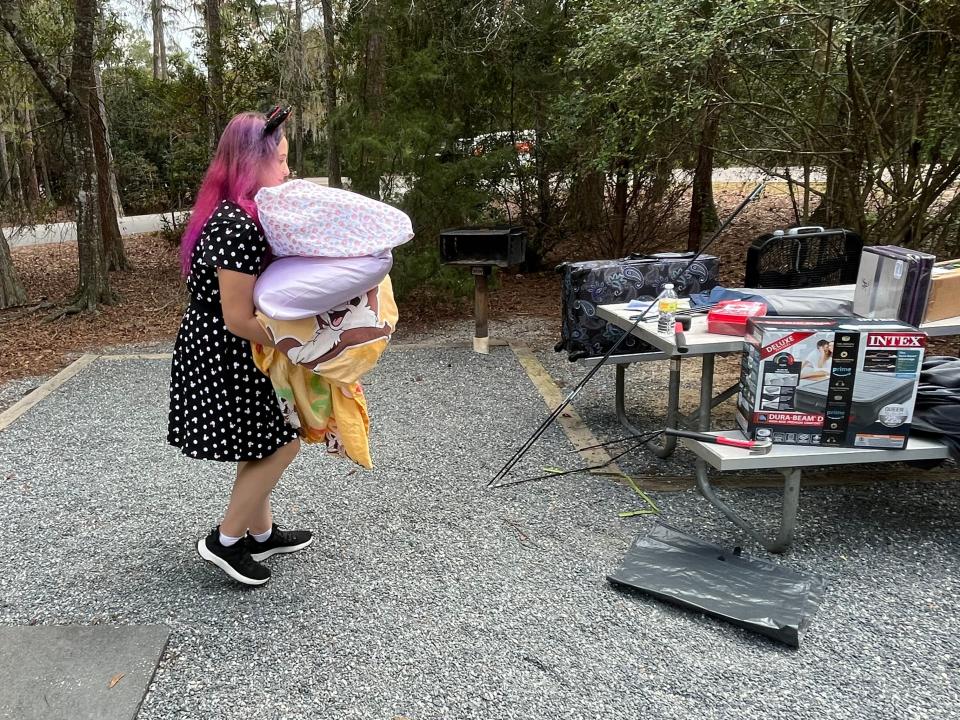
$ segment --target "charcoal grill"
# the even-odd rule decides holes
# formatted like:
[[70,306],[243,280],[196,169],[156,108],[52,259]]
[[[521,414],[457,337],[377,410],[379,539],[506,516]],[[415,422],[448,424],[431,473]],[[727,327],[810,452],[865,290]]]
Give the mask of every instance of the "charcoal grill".
[[524,262],[526,247],[526,234],[523,227],[471,227],[457,228],[441,231],[439,238],[439,248],[441,263],[469,267],[475,282],[475,295],[474,316],[475,322],[474,351],[482,353],[489,353],[488,320],[488,279],[494,267],[506,268]]

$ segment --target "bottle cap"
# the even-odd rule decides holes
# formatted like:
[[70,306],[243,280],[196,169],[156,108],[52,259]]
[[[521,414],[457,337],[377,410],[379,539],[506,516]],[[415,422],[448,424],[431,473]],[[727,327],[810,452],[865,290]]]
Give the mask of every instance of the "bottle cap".
[[671,283],[667,283],[664,285],[664,289],[673,289],[674,285]]

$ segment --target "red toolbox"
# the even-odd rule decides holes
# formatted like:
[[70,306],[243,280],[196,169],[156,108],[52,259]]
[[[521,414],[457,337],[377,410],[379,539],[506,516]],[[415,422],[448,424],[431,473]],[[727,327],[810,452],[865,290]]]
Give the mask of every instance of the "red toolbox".
[[707,329],[709,333],[739,336],[744,336],[747,331],[746,325],[749,318],[766,316],[767,307],[764,303],[755,301],[726,300],[718,302],[716,306],[709,310],[707,316]]

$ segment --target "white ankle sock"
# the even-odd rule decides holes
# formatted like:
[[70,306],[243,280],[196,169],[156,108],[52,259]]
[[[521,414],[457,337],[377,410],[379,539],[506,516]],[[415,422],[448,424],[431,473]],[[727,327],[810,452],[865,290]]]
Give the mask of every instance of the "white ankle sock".
[[222,531],[219,534],[219,542],[225,547],[229,547],[235,544],[240,541],[243,537],[236,537],[225,535]]
[[256,542],[261,543],[265,542],[271,536],[272,532],[272,527],[266,531],[262,533],[258,534],[250,532],[250,534]]

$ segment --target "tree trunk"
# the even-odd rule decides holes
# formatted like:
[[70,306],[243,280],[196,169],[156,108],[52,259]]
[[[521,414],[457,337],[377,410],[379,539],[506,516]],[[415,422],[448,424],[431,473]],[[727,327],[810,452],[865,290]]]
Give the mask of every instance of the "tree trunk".
[[[129,266],[120,232],[118,218],[122,211],[119,205],[109,134],[109,127],[99,63],[94,59],[93,72],[95,85],[91,98],[89,118],[97,171],[98,205],[105,254],[108,270],[128,270]],[[99,14],[97,20],[98,33],[103,31],[103,15]],[[95,36],[94,46],[95,50],[99,41]]]
[[604,208],[605,178],[603,174],[595,170],[587,170],[573,178],[567,203],[568,214],[571,218],[573,229],[580,231],[593,232],[602,227]]
[[[52,187],[49,176],[46,157],[46,149],[41,136],[37,133],[35,137],[35,155],[40,174],[41,189],[44,199],[48,202],[55,202],[52,191]],[[36,127],[36,117],[33,111],[28,108],[31,127]]]
[[866,240],[866,223],[863,209],[853,199],[857,194],[857,167],[855,162],[849,163],[839,161],[826,164],[826,190],[818,206],[811,215],[810,222],[816,225],[843,228],[854,231]]
[[[0,133],[0,138],[3,139],[1,152],[4,166],[5,183],[4,189],[12,204],[16,208],[22,208],[22,188],[20,177],[16,130],[11,133],[12,154],[7,154],[5,134]],[[0,0],[0,17],[3,21],[3,26],[12,40],[17,44],[17,40],[10,27],[19,22],[20,16],[20,4],[11,0]],[[15,126],[16,124],[16,113],[15,102],[3,110],[8,110]],[[0,118],[1,122],[6,118]]]
[[95,31],[98,14],[98,0],[76,0],[70,92],[77,101],[69,116],[74,142],[74,157],[78,178],[76,193],[77,216],[76,221],[80,268],[79,285],[72,311],[93,310],[101,303],[110,304],[116,300],[110,289],[100,221],[101,213],[98,200],[98,174],[91,120],[96,102],[94,60]]
[[687,250],[699,251],[704,235],[718,227],[719,221],[714,200],[712,178],[714,163],[714,149],[718,135],[720,116],[720,109],[716,107],[706,107],[701,125],[700,141],[697,148],[697,156],[693,179],[691,207],[688,229]]
[[152,36],[153,76],[155,80],[166,82],[168,77],[165,42],[165,33],[163,15],[163,5],[162,0],[151,0]]
[[626,162],[620,161],[615,172],[615,179],[611,234],[613,239],[612,257],[622,257],[625,253],[625,236],[627,213],[627,205],[629,178]]
[[[384,41],[378,7],[376,0],[370,0],[364,11],[364,21],[368,32],[364,48],[364,84],[361,97],[366,123],[371,134],[376,135],[380,127],[382,116],[385,79],[385,64]],[[374,156],[375,151],[364,149],[358,162],[353,185],[357,192],[378,199],[380,195],[380,159]]]
[[204,0],[204,15],[206,31],[206,50],[209,128],[208,136],[211,153],[215,150],[218,139],[223,130],[225,124],[224,111],[223,78],[223,63],[221,33],[220,0]]
[[27,299],[24,289],[18,278],[13,263],[8,243],[0,226],[0,308],[7,308],[25,303]]
[[366,46],[366,80],[364,100],[372,126],[378,129],[382,119],[384,86],[385,82],[384,43],[383,35],[379,26],[374,25],[371,29]]
[[0,23],[14,42],[53,102],[60,108],[73,135],[73,159],[78,179],[76,190],[76,222],[79,262],[79,282],[72,306],[62,312],[67,313],[95,309],[99,303],[112,303],[116,299],[110,289],[100,229],[97,195],[97,172],[94,154],[90,117],[94,86],[94,47],[98,5],[97,0],[76,0],[74,6],[74,23],[71,74],[69,84],[57,69],[49,64],[33,42],[19,27],[17,7],[15,0],[0,0]]
[[[519,217],[526,219],[530,217],[530,200],[523,165],[519,162],[519,158],[514,158],[514,175],[516,194],[511,199],[509,191],[505,189],[504,196],[504,201],[507,206],[508,218],[510,214],[509,207],[513,199],[519,207]],[[510,65],[509,114],[509,137],[511,149],[515,152],[517,137],[516,133],[517,125],[517,60],[512,59]]]
[[35,146],[29,112],[25,109],[17,113],[24,132],[21,148],[23,175],[24,198],[29,209],[36,209],[40,203],[40,193],[38,177],[36,169]]
[[327,172],[329,187],[342,188],[340,161],[340,153],[337,114],[337,98],[334,24],[332,9],[332,0],[322,0],[324,47],[323,63],[324,85],[324,104],[326,120],[327,150]]
[[[102,129],[103,139],[106,149],[106,156],[109,184],[109,190],[114,208],[114,218],[124,217],[124,212],[118,188],[110,134],[109,120],[105,104],[105,97],[99,64],[94,65],[94,75],[96,86],[95,110],[99,117],[97,128]],[[102,17],[100,26],[102,29]]]
[[16,141],[14,138],[13,151],[9,157],[12,161],[11,168],[11,193],[16,206],[22,208],[24,205],[24,190],[21,175],[19,153],[16,146]]
[[295,110],[291,118],[291,131],[290,145],[292,161],[292,170],[296,177],[303,177],[303,145],[304,125],[303,120],[304,104],[304,78],[306,73],[302,21],[302,0],[295,0],[293,20],[293,40],[291,47],[293,57],[291,90],[292,94],[291,101]]
[[818,225],[849,229],[859,234],[866,241],[867,223],[863,204],[860,200],[863,183],[863,168],[868,166],[865,146],[868,129],[863,112],[859,105],[860,89],[856,84],[852,46],[849,40],[844,45],[846,58],[847,86],[846,100],[838,106],[836,124],[842,134],[840,141],[847,152],[832,156],[826,167],[826,191],[819,205],[811,215],[811,222]]
[[6,133],[0,128],[0,201],[12,198],[12,179],[7,152],[6,142]]
[[538,212],[538,228],[540,232],[546,232],[552,224],[554,201],[551,190],[548,160],[540,142],[542,130],[538,129],[536,133],[537,138],[535,151]]
[[48,169],[48,165],[45,147],[42,144],[38,146],[38,157],[41,173],[42,190],[47,201],[54,205],[58,202],[55,196]]
[[[528,244],[528,255],[524,265],[527,271],[543,270],[544,260],[552,245],[554,234],[553,221],[554,201],[550,180],[550,159],[547,155],[544,140],[546,136],[545,129],[547,125],[546,114],[542,97],[538,96],[535,105],[534,136],[533,144],[528,153],[534,158],[537,193],[537,214],[535,242]],[[522,163],[518,152],[518,165]]]
[[93,102],[90,107],[91,136],[97,171],[97,188],[99,215],[107,266],[109,270],[127,270],[129,267],[119,227],[117,210],[114,204],[114,195],[111,188],[111,168],[109,147],[107,143],[105,120],[100,114],[97,102]]

